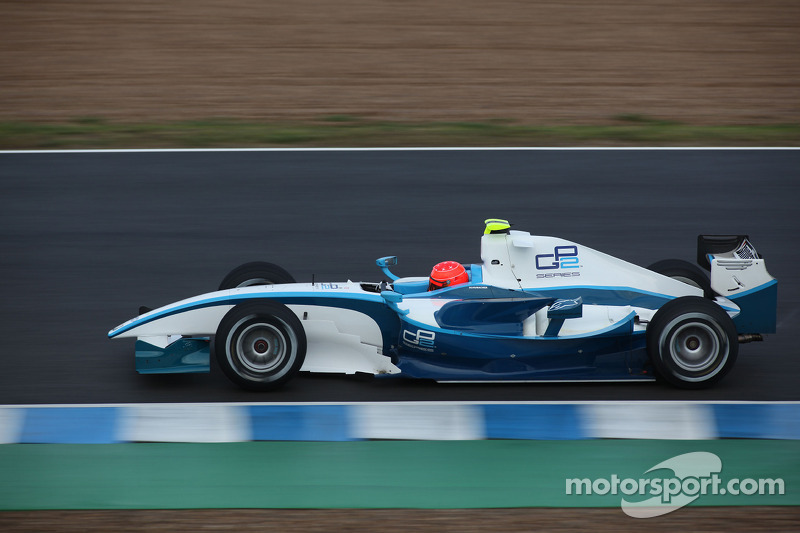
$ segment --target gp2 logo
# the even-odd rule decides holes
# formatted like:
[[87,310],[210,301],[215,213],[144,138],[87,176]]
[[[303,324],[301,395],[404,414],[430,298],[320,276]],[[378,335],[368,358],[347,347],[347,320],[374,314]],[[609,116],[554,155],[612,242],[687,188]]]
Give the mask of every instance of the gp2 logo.
[[431,350],[434,348],[435,332],[428,331],[419,329],[414,333],[408,330],[403,330],[403,334],[402,337],[404,342],[408,345],[426,350]]
[[564,268],[580,268],[577,245],[569,245],[567,246],[555,246],[553,254],[540,254],[535,256],[536,268],[539,270],[544,270]]

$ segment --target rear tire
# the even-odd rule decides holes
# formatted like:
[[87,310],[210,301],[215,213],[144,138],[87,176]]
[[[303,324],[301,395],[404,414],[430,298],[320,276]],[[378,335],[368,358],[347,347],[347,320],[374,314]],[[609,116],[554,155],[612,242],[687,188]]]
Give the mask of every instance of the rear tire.
[[271,263],[263,262],[251,262],[239,266],[232,270],[222,281],[218,290],[222,290],[249,286],[262,285],[294,283],[296,282],[292,275],[280,266]]
[[706,298],[714,298],[714,294],[710,282],[708,274],[698,266],[687,261],[676,259],[667,259],[655,263],[649,266],[648,269],[655,272],[677,280],[698,288],[702,289],[703,293]]
[[681,388],[694,389],[708,387],[719,381],[732,368],[738,353],[738,335],[733,321],[724,310],[710,300],[700,297],[688,296],[669,301],[657,311],[646,330],[647,351],[658,376],[673,385]]
[[218,364],[228,378],[240,387],[248,390],[263,391],[276,389],[283,385],[299,371],[303,364],[305,358],[307,343],[305,332],[300,321],[292,311],[282,304],[270,301],[241,304],[230,310],[223,318],[217,330],[214,342],[215,353]]

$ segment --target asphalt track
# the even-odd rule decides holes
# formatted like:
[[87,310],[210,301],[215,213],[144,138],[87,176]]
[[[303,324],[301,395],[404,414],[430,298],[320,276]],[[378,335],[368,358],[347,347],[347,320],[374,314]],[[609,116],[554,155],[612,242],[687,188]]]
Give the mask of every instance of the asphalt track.
[[[800,351],[794,337],[800,301],[798,225],[800,150],[533,150],[379,151],[0,153],[0,404],[257,401],[269,402],[326,401],[476,400],[799,400]],[[300,281],[379,280],[374,258],[397,254],[399,275],[426,275],[432,265],[444,259],[478,262],[484,217],[503,217],[536,234],[561,236],[644,266],[664,258],[694,259],[697,233],[747,233],[767,261],[768,270],[779,280],[778,332],[764,342],[742,345],[736,367],[716,388],[685,392],[659,384],[447,385],[408,380],[379,380],[369,377],[301,376],[280,391],[264,394],[241,392],[216,371],[208,375],[138,376],[133,369],[133,341],[107,340],[107,330],[135,315],[139,305],[157,306],[214,289],[228,271],[244,261],[265,260],[282,264]]]

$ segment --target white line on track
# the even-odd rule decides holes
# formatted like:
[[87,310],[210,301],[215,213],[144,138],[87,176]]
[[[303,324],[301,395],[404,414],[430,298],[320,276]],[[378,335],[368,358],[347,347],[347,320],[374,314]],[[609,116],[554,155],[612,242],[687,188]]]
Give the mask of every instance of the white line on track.
[[65,150],[0,150],[0,154],[69,154],[134,153],[178,153],[257,152],[398,152],[417,151],[421,152],[432,151],[785,151],[800,150],[798,147],[373,147],[367,148],[352,147],[336,148],[314,147],[299,147],[297,148],[174,148],[152,149],[87,149]]

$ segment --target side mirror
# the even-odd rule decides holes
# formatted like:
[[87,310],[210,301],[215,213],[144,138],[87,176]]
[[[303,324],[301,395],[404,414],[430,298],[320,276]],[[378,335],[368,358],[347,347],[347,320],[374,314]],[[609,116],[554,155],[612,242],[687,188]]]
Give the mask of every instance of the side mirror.
[[376,264],[381,268],[391,267],[396,265],[398,261],[396,256],[386,256],[388,257],[383,257],[376,260]]
[[388,257],[383,257],[376,260],[376,264],[383,272],[388,278],[394,281],[400,278],[389,271],[389,267],[396,265],[398,261],[396,256],[386,256]]

